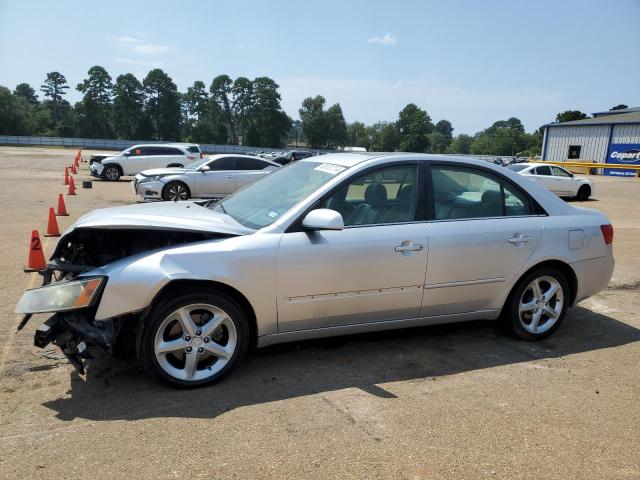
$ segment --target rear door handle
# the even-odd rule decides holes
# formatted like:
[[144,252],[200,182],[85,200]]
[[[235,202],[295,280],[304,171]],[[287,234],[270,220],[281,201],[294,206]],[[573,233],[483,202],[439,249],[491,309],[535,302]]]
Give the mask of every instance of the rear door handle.
[[404,241],[406,242],[402,242],[402,244],[395,247],[395,251],[401,253],[417,251],[421,251],[424,247],[420,244],[414,244],[410,241]]
[[515,234],[512,238],[508,239],[508,242],[514,244],[530,242],[531,238],[520,233],[521,234]]

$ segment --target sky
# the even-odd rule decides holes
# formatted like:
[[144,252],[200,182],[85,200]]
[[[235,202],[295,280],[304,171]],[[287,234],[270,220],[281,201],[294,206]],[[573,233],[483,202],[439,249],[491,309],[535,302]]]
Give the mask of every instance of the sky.
[[81,95],[74,89],[92,65],[103,65],[114,79],[122,73],[134,73],[141,81],[151,68],[163,68],[183,92],[197,79],[208,85],[215,76],[227,73],[231,78],[269,76],[280,85],[283,109],[295,119],[303,98],[322,94],[329,104],[340,103],[347,121],[394,121],[405,104],[413,102],[428,112],[434,122],[444,118],[452,122],[456,133],[474,134],[496,121],[514,116],[520,118],[529,132],[553,120],[557,112],[575,109],[590,113],[608,109],[620,103],[640,107],[640,0],[549,0],[349,1],[345,0],[299,1],[255,0],[209,1],[113,0],[97,3],[73,0],[60,2],[0,0],[0,84],[11,89],[23,81],[38,89],[49,71],[60,71],[71,85],[67,98],[74,103]]

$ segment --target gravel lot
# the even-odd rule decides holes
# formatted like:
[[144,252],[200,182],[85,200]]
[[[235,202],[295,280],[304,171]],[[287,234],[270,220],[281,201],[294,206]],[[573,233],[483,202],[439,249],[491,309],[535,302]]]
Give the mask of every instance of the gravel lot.
[[[14,334],[19,319],[12,310],[23,289],[37,284],[40,276],[22,273],[32,228],[44,232],[49,207],[56,204],[65,164],[71,163],[75,150],[0,147],[0,169],[3,187],[0,193],[0,242],[5,249],[0,264],[0,478],[302,478],[515,479],[640,479],[640,254],[640,179],[595,177],[597,198],[582,205],[604,211],[614,223],[616,269],[609,289],[571,309],[563,325],[552,338],[532,345],[506,337],[490,322],[476,322],[283,345],[252,353],[233,375],[216,386],[193,391],[173,391],[151,382],[134,363],[105,361],[93,366],[86,379],[79,377],[65,360],[45,358],[32,344],[33,331],[46,317],[37,315],[22,333]],[[112,184],[96,181],[93,188],[65,198],[71,217],[58,217],[62,229],[91,209],[134,202],[128,180]],[[52,252],[56,239],[44,239],[45,254]],[[77,178],[88,177],[86,163]]]

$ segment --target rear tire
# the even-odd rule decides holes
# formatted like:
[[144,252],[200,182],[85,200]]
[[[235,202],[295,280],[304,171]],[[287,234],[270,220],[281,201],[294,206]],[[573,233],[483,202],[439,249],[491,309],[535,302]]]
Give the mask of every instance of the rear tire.
[[217,382],[235,368],[246,351],[249,344],[250,331],[246,315],[242,309],[232,298],[220,293],[201,290],[182,294],[157,303],[153,306],[144,326],[140,344],[140,361],[146,372],[154,379],[172,387],[183,388],[193,388],[207,385]]
[[576,198],[580,201],[584,201],[588,200],[591,194],[591,188],[587,185],[582,185],[579,189]]
[[163,189],[162,196],[165,201],[182,201],[190,199],[190,191],[187,185],[182,182],[178,181],[172,181],[167,184]]
[[114,182],[119,180],[122,175],[122,173],[119,167],[115,166],[106,166],[102,175],[105,180]]
[[559,326],[564,318],[571,296],[568,283],[564,275],[557,269],[548,267],[537,269],[525,275],[516,285],[510,294],[503,309],[501,321],[508,333],[522,340],[531,341],[541,340],[551,335]]

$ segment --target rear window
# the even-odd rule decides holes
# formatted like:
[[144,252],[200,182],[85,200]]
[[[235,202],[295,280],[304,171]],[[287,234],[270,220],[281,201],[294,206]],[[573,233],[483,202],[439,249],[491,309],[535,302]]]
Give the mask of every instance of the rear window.
[[242,157],[238,157],[236,160],[236,170],[262,170],[271,165],[266,162],[256,159],[246,158]]

